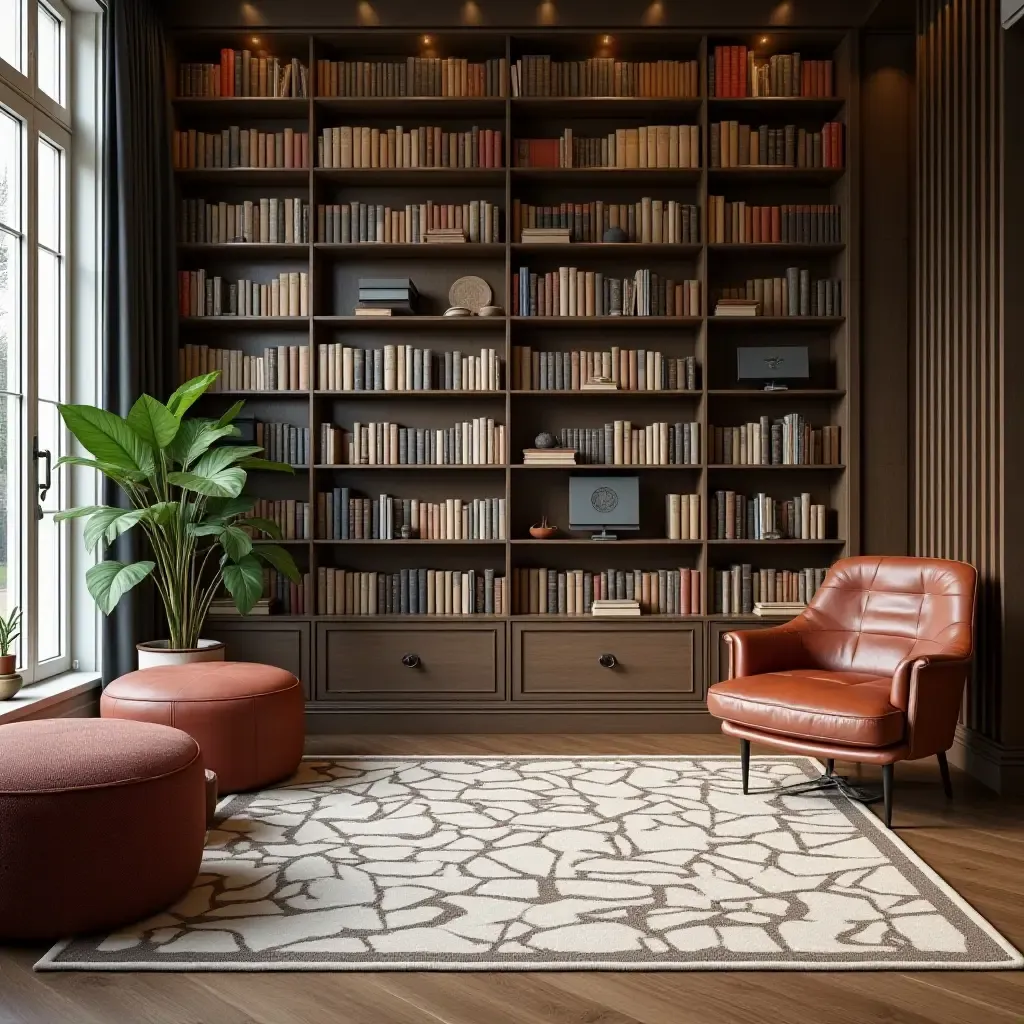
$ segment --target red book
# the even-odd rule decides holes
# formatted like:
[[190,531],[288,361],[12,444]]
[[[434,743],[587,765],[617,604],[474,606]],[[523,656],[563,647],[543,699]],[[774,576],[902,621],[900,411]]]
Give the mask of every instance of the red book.
[[494,130],[492,138],[493,152],[491,166],[498,168],[503,166],[502,141],[502,134],[501,130]]
[[727,65],[725,53],[727,48],[723,46],[715,46],[715,93],[716,97],[723,97],[727,95],[727,86],[726,71]]
[[831,158],[831,166],[838,168],[843,167],[843,161],[842,126],[840,122],[831,122],[830,142]]
[[178,271],[178,277],[179,315],[184,316],[189,316],[189,275],[188,271]]
[[781,241],[781,211],[778,206],[770,207],[770,216],[768,240],[772,242],[777,242]]

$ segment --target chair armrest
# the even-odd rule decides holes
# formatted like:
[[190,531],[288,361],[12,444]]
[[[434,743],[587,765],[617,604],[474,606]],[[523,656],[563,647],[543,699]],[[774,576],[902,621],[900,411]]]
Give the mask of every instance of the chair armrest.
[[744,630],[727,632],[724,637],[729,653],[728,679],[773,672],[781,670],[813,667],[810,656],[803,643],[803,629],[795,628],[792,623],[758,630]]
[[906,713],[908,726],[907,739],[910,746],[909,758],[924,757],[947,750],[952,743],[965,685],[970,671],[971,659],[960,654],[933,654],[906,659],[899,664],[893,676],[890,694],[890,703]]

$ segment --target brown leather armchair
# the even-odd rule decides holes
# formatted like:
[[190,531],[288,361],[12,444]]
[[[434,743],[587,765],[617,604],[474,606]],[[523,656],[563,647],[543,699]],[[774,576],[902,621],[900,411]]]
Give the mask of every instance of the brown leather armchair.
[[765,629],[727,633],[730,678],[711,687],[707,703],[711,713],[722,720],[722,732],[740,738],[744,793],[747,789],[750,741],[826,759],[826,774],[831,776],[835,759],[881,765],[886,826],[891,825],[894,762],[937,755],[947,797],[952,794],[945,754],[952,741],[973,651],[973,629],[977,574],[969,563],[929,558],[864,556],[837,561],[806,609],[789,623]]

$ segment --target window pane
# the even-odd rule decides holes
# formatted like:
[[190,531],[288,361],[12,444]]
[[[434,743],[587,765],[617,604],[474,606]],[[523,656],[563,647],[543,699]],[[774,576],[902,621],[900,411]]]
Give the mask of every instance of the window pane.
[[38,242],[56,252],[62,252],[62,208],[61,165],[62,151],[41,137],[38,148]]
[[21,367],[20,360],[22,319],[21,264],[21,239],[0,228],[0,391],[21,392]]
[[4,30],[0,34],[0,57],[17,70],[23,72],[22,62],[24,22],[22,14],[23,0],[0,0],[0,25],[4,26]]
[[[21,150],[22,122],[0,108],[0,224],[19,232],[21,228],[21,177],[22,169]],[[0,10],[5,1],[0,0]]]
[[[21,438],[21,401],[18,397],[0,395],[0,609],[7,611],[21,603],[20,571],[21,561],[21,484],[23,464]],[[24,662],[19,654],[19,665]]]
[[63,62],[62,45],[63,23],[45,4],[38,4],[38,37],[37,78],[40,89],[59,103],[63,102],[61,83]]
[[63,652],[66,594],[64,560],[65,555],[64,544],[65,525],[56,523],[52,514],[47,514],[38,523],[38,588],[37,657],[40,662],[59,657]]
[[43,249],[38,249],[38,300],[37,321],[38,343],[38,398],[58,401],[62,399],[61,380],[63,366],[62,317],[63,302],[61,282],[61,258]]

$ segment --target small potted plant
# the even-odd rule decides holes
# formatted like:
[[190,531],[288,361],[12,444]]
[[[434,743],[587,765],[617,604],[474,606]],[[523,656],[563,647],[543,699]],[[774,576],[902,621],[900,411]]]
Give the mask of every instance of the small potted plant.
[[147,394],[139,397],[126,418],[86,405],[61,405],[63,422],[93,458],[66,456],[57,462],[93,468],[115,482],[128,498],[128,507],[88,506],[56,514],[56,520],[85,517],[84,540],[89,549],[105,549],[124,533],[136,527],[144,533],[153,558],[127,564],[111,559],[100,561],[86,572],[86,587],[101,610],[108,615],[125,593],[150,576],[164,608],[169,636],[137,645],[140,667],[224,659],[223,645],[200,637],[212,601],[223,585],[241,614],[249,613],[263,592],[263,565],[269,565],[298,584],[302,578],[290,555],[276,544],[253,545],[253,536],[280,538],[281,530],[275,522],[251,515],[255,501],[242,495],[249,469],[294,472],[290,466],[257,457],[263,448],[229,442],[241,433],[232,422],[245,404],[239,401],[218,419],[184,417],[220,374],[213,372],[186,382],[164,404]]
[[23,684],[22,677],[15,672],[17,656],[13,649],[16,641],[20,635],[21,611],[16,605],[6,617],[0,614],[0,700],[10,699],[18,693]]

